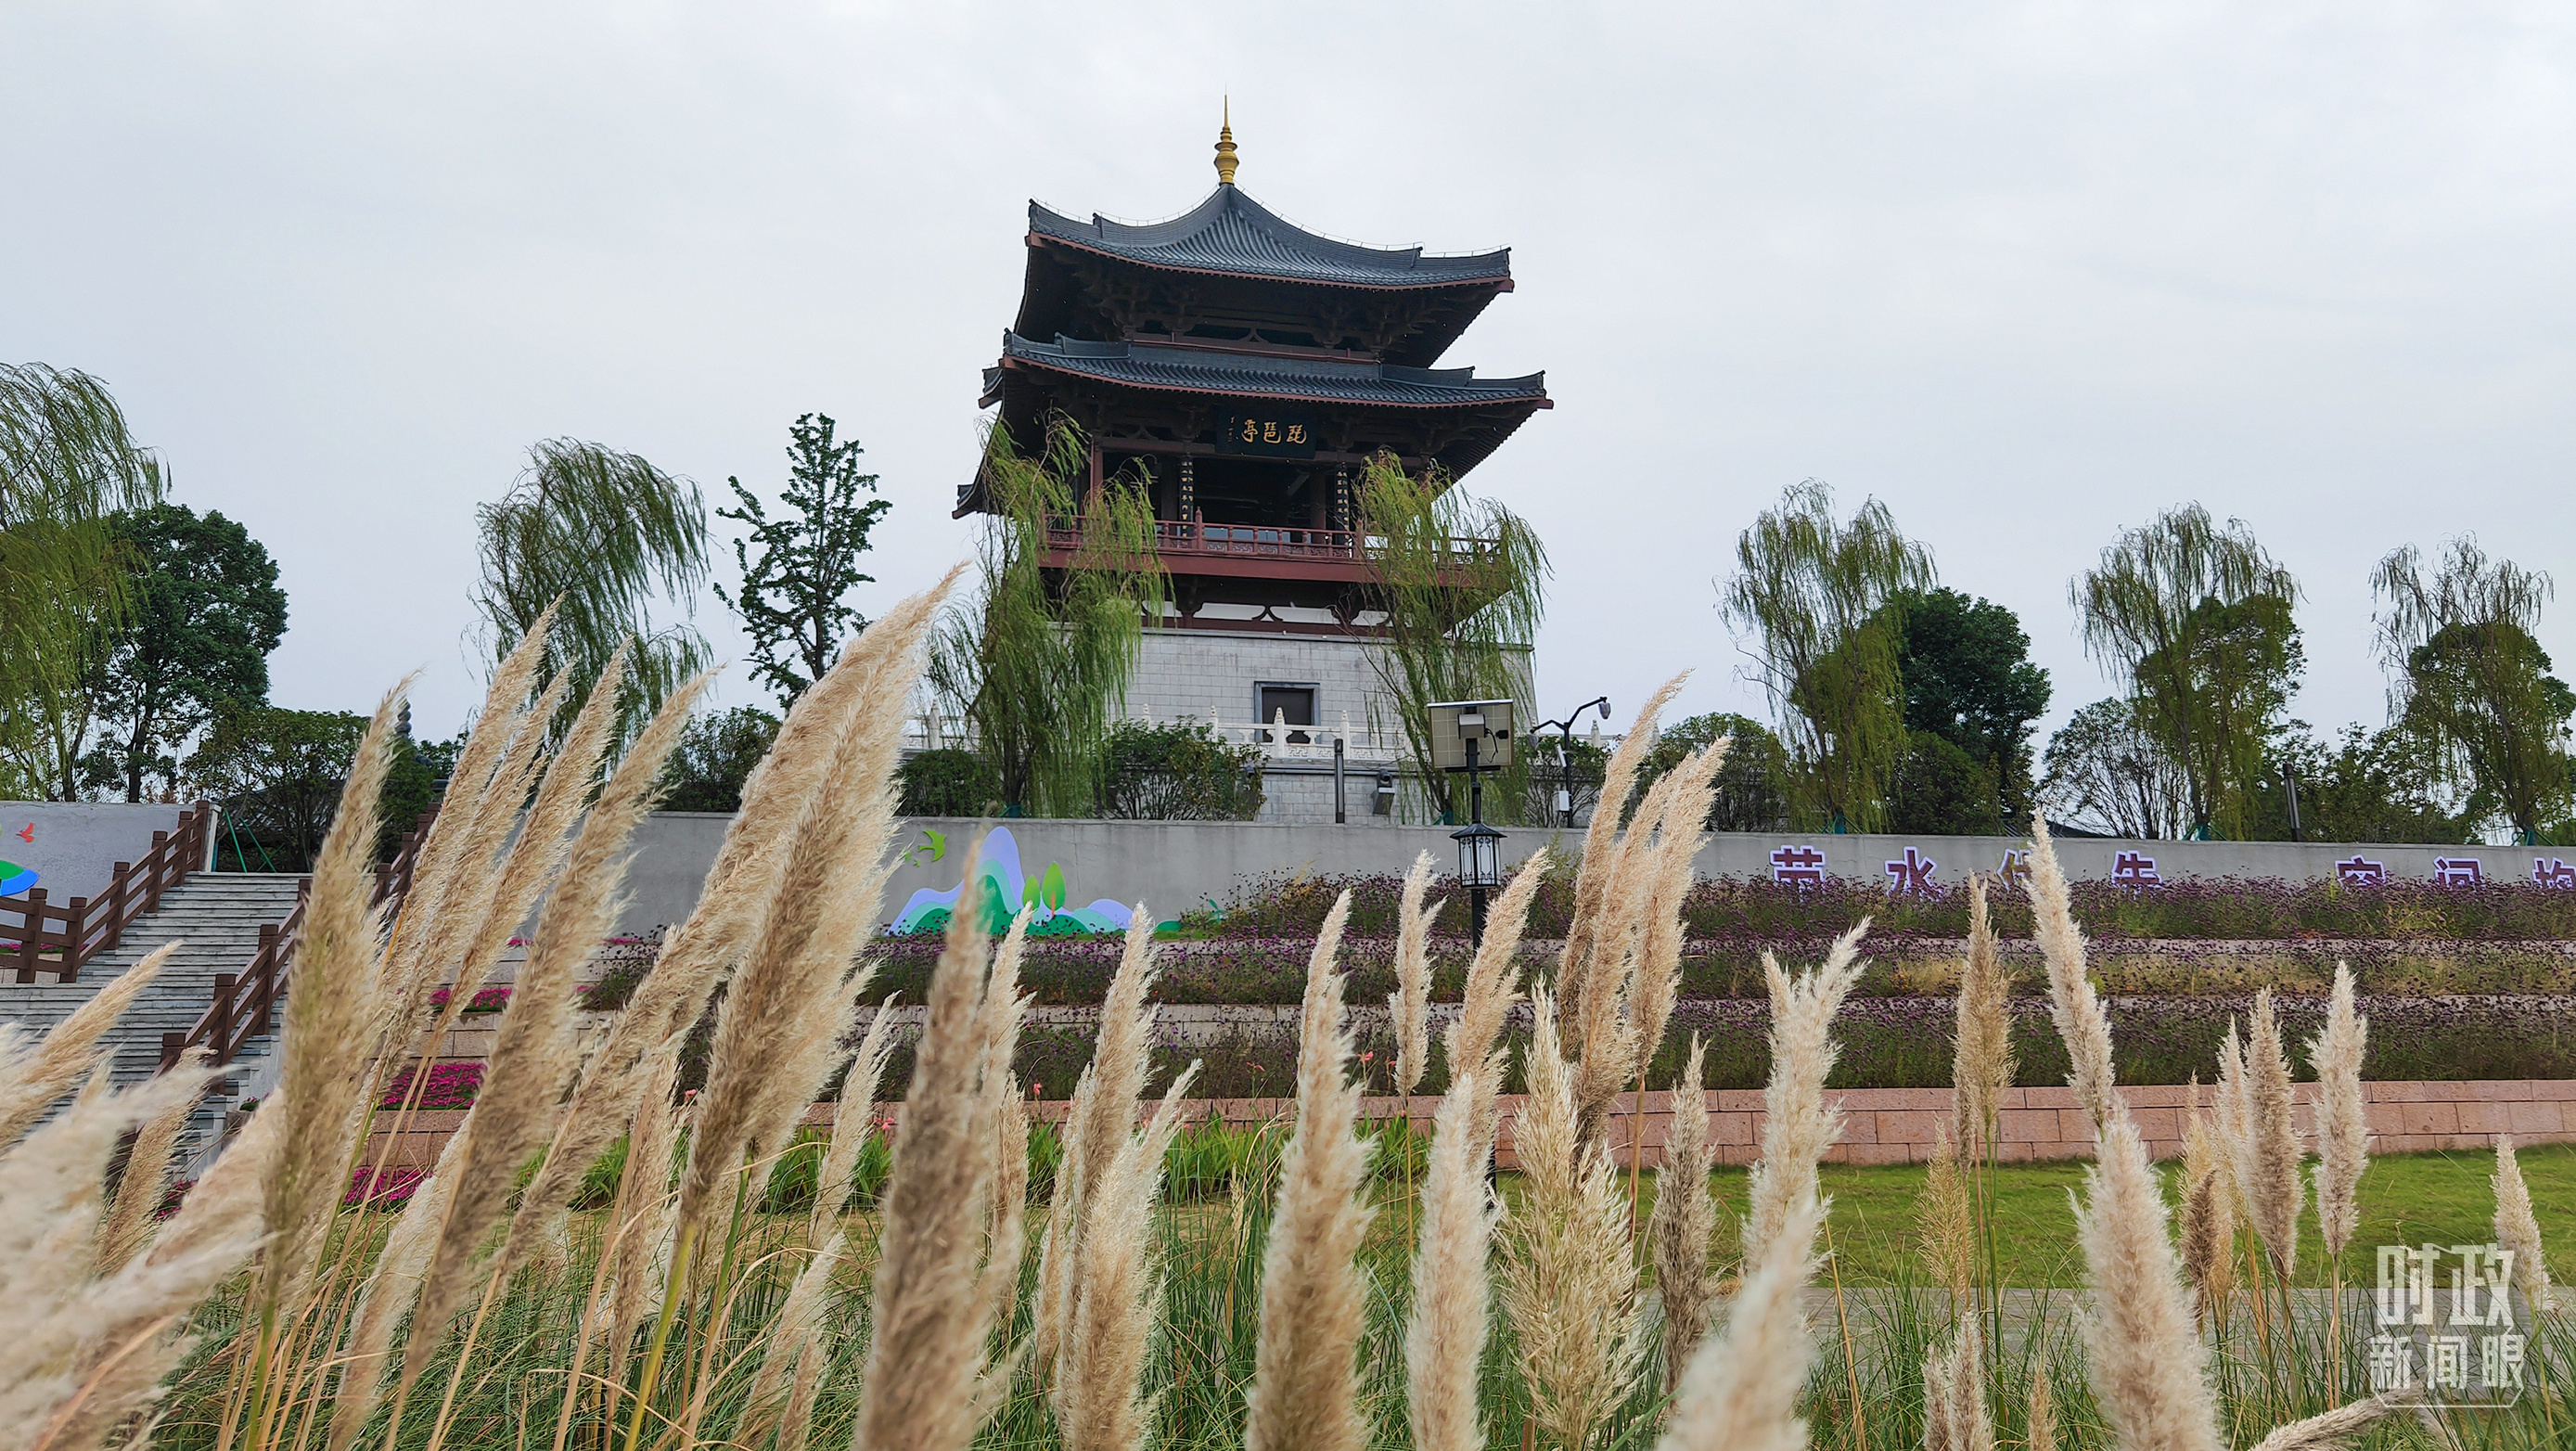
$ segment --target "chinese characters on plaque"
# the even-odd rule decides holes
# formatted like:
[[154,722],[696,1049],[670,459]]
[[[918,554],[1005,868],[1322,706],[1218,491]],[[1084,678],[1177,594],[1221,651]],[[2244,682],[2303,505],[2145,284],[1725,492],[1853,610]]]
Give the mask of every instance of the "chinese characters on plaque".
[[1284,410],[1228,417],[1219,440],[1219,453],[1298,458],[1313,458],[1317,448],[1316,427],[1309,414]]
[[2378,1246],[2376,1286],[2370,1307],[2373,1332],[2365,1347],[2373,1392],[2423,1397],[2450,1407],[2509,1406],[2525,1385],[2531,1306],[2514,1284],[2513,1252],[2494,1244],[2441,1244]]

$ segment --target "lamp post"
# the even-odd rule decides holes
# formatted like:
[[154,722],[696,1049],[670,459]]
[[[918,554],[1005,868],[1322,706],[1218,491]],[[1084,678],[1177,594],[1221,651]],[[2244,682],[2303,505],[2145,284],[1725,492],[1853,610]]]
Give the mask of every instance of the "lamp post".
[[1569,828],[1573,825],[1573,771],[1570,753],[1566,750],[1572,725],[1587,711],[1597,709],[1601,720],[1606,721],[1612,711],[1607,696],[1602,696],[1577,707],[1563,720],[1541,722],[1531,730],[1532,735],[1554,726],[1559,732],[1558,761],[1563,770],[1563,784],[1560,789],[1557,809],[1561,818],[1558,825]]
[[1459,876],[1469,893],[1471,941],[1481,942],[1485,925],[1488,894],[1501,886],[1499,847],[1503,835],[1481,821],[1481,772],[1510,766],[1514,705],[1510,701],[1438,702],[1429,707],[1433,761],[1441,770],[1465,772],[1468,778],[1470,824],[1451,835],[1459,844]]

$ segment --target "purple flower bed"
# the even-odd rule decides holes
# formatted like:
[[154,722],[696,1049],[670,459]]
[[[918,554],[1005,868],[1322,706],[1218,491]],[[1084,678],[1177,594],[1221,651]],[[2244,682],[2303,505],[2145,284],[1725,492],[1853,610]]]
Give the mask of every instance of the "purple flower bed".
[[351,1187],[344,1196],[343,1207],[354,1207],[371,1203],[379,1207],[398,1207],[407,1203],[428,1175],[418,1168],[402,1167],[388,1169],[379,1178],[371,1166],[355,1170]]
[[[479,988],[462,1011],[466,1015],[499,1013],[506,1008],[512,989],[506,986]],[[429,1002],[433,1007],[445,1008],[453,999],[453,988],[443,987],[433,990],[429,995]]]
[[[444,1110],[470,1107],[485,1077],[485,1066],[478,1063],[434,1064],[429,1070],[418,1107],[424,1110]],[[411,1092],[413,1069],[407,1068],[399,1073],[379,1105],[380,1109],[400,1109]]]
[[[2513,941],[2576,937],[2576,893],[2513,880],[2460,888],[2413,880],[2357,889],[2329,881],[2264,878],[2189,878],[2146,890],[2090,880],[2070,884],[2076,918],[2094,939],[2438,938]],[[1686,936],[1696,940],[1768,945],[1828,940],[1866,916],[1874,919],[1873,935],[1958,938],[1966,931],[1966,893],[1954,886],[1922,896],[1891,894],[1882,883],[1832,877],[1819,887],[1792,887],[1760,878],[1721,877],[1698,882],[1685,901]],[[1283,875],[1253,879],[1241,887],[1210,929],[1221,937],[1313,934],[1341,890],[1354,894],[1348,931],[1359,936],[1393,936],[1402,879],[1388,875],[1326,876],[1294,880]],[[1572,911],[1572,875],[1554,873],[1537,894],[1527,932],[1534,938],[1561,938]],[[1997,927],[2006,937],[2030,935],[2029,905],[2018,889],[2004,889],[1991,896]],[[1452,909],[1435,926],[1443,936],[1464,939],[1467,914]],[[1435,887],[1435,895],[1457,895],[1454,881]]]

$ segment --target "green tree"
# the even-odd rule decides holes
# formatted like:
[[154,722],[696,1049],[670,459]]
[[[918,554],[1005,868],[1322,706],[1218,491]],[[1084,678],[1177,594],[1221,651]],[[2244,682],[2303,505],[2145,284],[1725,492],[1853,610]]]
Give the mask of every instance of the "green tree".
[[651,608],[658,598],[692,611],[695,594],[708,583],[705,507],[696,484],[660,470],[640,457],[575,439],[548,439],[530,447],[528,465],[500,500],[478,507],[481,575],[474,594],[495,663],[505,656],[550,605],[557,608],[545,662],[549,673],[570,671],[573,685],[560,709],[558,725],[567,725],[621,641],[631,634],[638,639],[620,725],[630,732],[706,660],[706,644],[692,627],[654,624]]
[[1258,746],[1230,744],[1206,724],[1184,721],[1164,725],[1125,720],[1112,727],[1103,742],[1099,764],[1098,814],[1106,819],[1243,821],[1255,819],[1265,798],[1261,783],[1261,756]]
[[2411,545],[2388,554],[2373,574],[2374,593],[2385,603],[2377,622],[2381,656],[2392,671],[2391,713],[2437,742],[2443,779],[2474,791],[2482,813],[2502,816],[2524,843],[2537,842],[2551,819],[2567,813],[2571,778],[2568,721],[2576,702],[2534,636],[2553,585],[2548,575],[2486,556],[2470,535],[2455,539],[2429,580],[2418,551]]
[[1899,669],[1901,620],[1887,606],[1936,582],[1929,551],[1900,533],[1884,503],[1868,498],[1847,524],[1836,521],[1829,486],[1811,478],[1793,487],[1738,538],[1738,575],[1725,587],[1721,607],[1730,621],[1754,636],[1761,677],[1771,696],[1790,761],[1791,802],[1796,816],[1836,830],[1874,830],[1884,822],[1887,783],[1906,747]]
[[[1413,767],[1411,775],[1439,820],[1463,821],[1467,815],[1464,783],[1433,766],[1427,705],[1440,701],[1509,699],[1531,721],[1530,650],[1544,612],[1544,586],[1550,570],[1542,543],[1528,523],[1500,505],[1468,495],[1437,469],[1410,476],[1392,455],[1380,453],[1364,471],[1358,499],[1362,531],[1369,540],[1372,601],[1382,613],[1380,643],[1368,656],[1380,689],[1371,706],[1371,731],[1388,733],[1384,712],[1394,711]],[[1498,819],[1514,817],[1530,794],[1528,750],[1522,749],[1485,797]]]
[[468,737],[464,730],[445,740],[417,741],[411,733],[409,707],[405,705],[400,732],[394,738],[392,757],[380,799],[381,828],[378,841],[378,861],[389,861],[399,849],[401,839],[440,796]]
[[219,829],[216,859],[231,851],[237,870],[296,872],[308,869],[329,826],[367,720],[355,713],[290,710],[257,702],[228,700],[217,703],[206,735],[186,763],[184,777],[199,792],[223,806],[225,821]]
[[1977,760],[1947,736],[1931,730],[1908,731],[1907,748],[1890,779],[1887,803],[1887,829],[1897,833],[1936,835],[1996,835],[2005,832],[2005,819],[1998,776],[1990,763]]
[[[732,476],[727,479],[740,507],[716,511],[749,527],[750,538],[733,543],[742,584],[730,595],[717,591],[741,618],[755,645],[754,675],[771,686],[784,707],[826,671],[846,641],[865,629],[868,621],[845,601],[850,590],[875,578],[859,570],[860,556],[870,548],[870,531],[892,502],[881,498],[860,502],[860,492],[876,493],[878,475],[858,473],[858,441],[835,443],[832,417],[808,413],[791,424],[790,477],[782,499],[785,512],[773,521],[759,498]],[[756,561],[747,552],[752,544],[761,550]]]
[[2252,835],[2261,839],[2289,840],[2287,785],[2296,782],[2302,838],[2314,842],[2455,844],[2468,841],[2468,821],[2445,807],[2436,748],[2415,730],[2402,724],[2373,733],[2356,724],[2345,725],[2332,743],[2319,741],[2298,722],[2270,750],[2266,783]]
[[1716,790],[1705,829],[1728,832],[1763,832],[1783,830],[1788,825],[1787,756],[1777,736],[1762,724],[1738,714],[1720,712],[1688,717],[1660,731],[1640,767],[1638,781],[1625,810],[1632,813],[1650,785],[1687,758],[1725,736],[1733,739],[1715,782]]
[[2069,586],[2088,651],[2130,689],[2139,726],[2177,765],[2194,834],[2240,836],[2261,771],[2262,752],[2301,663],[2290,613],[2299,589],[2290,572],[2266,553],[2240,520],[2220,525],[2197,503],[2176,507],[2106,547],[2096,568],[2076,577]]
[[[1077,491],[1088,472],[1089,446],[1076,424],[1057,418],[1036,455],[1024,455],[999,425],[989,432],[981,476],[995,506],[978,543],[979,597],[953,611],[933,640],[925,679],[938,703],[965,721],[976,748],[992,766],[999,798],[1009,815],[1088,816],[1093,808],[1096,764],[1112,712],[1123,700],[1141,645],[1144,621],[1161,616],[1167,583],[1156,552],[1152,503],[1141,479],[1123,473],[1095,489]],[[1051,550],[1064,564],[1049,566]]]
[[2052,817],[2083,831],[2109,836],[2152,839],[2181,837],[2190,830],[2190,789],[2177,762],[2146,727],[2135,699],[2115,697],[2080,708],[2052,737],[2045,753],[2040,800]]
[[183,505],[163,504],[111,516],[111,531],[129,580],[129,612],[110,634],[90,687],[103,739],[84,759],[84,778],[93,785],[121,791],[128,802],[143,800],[145,776],[154,774],[175,787],[178,749],[206,724],[219,700],[263,701],[268,689],[267,659],[286,630],[287,602],[274,560],[243,526],[215,511],[201,517]]
[[0,366],[0,659],[9,667],[0,673],[0,797],[71,800],[79,794],[78,768],[94,721],[91,688],[110,633],[126,614],[127,590],[109,520],[116,511],[149,508],[164,497],[164,471],[156,455],[133,442],[124,414],[101,380],[80,372],[33,363]]
[[777,716],[748,706],[694,717],[664,766],[661,811],[732,812],[740,810],[743,784],[774,742],[782,722]]
[[1951,743],[1992,778],[1999,808],[2006,819],[2026,819],[2032,806],[2034,786],[2029,742],[2035,722],[2046,710],[2052,692],[2046,671],[2029,659],[2029,639],[2015,614],[2006,607],[1945,588],[1907,594],[1891,606],[1901,621],[1898,667],[1904,701],[1904,722],[1909,732],[1929,732]]
[[974,751],[955,747],[938,747],[914,752],[905,758],[898,770],[901,795],[899,811],[904,816],[978,817],[990,814],[998,804],[998,784],[990,763]]

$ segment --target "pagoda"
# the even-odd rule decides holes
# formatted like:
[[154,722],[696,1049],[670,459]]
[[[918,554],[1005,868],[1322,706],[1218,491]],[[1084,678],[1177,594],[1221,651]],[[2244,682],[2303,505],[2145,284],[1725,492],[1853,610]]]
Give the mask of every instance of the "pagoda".
[[[1373,573],[1357,517],[1359,480],[1370,458],[1389,453],[1410,473],[1456,479],[1470,472],[1548,401],[1541,374],[1481,379],[1472,368],[1437,366],[1462,333],[1511,282],[1508,249],[1456,256],[1362,246],[1312,233],[1272,213],[1236,186],[1239,155],[1227,117],[1215,146],[1216,190],[1180,217],[1144,225],[1071,218],[1031,202],[1023,295],[981,399],[1021,448],[1035,447],[1056,415],[1078,424],[1088,442],[1090,482],[1142,478],[1155,505],[1157,546],[1172,602],[1148,634],[1128,703],[1130,715],[1319,727],[1379,721],[1376,680],[1366,658],[1376,616]],[[1047,568],[1072,569],[1076,530],[1052,531]],[[981,477],[959,488],[958,516],[992,507]]]

